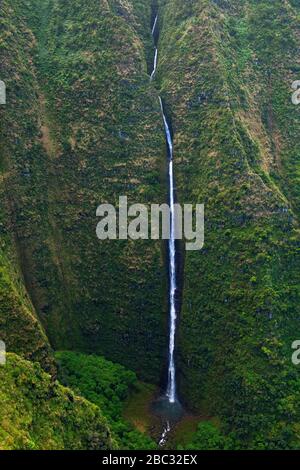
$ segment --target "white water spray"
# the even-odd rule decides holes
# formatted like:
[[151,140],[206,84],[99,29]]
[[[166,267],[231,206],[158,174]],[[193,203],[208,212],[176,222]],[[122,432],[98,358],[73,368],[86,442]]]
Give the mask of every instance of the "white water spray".
[[165,428],[161,436],[159,443],[158,443],[160,447],[164,446],[166,444],[167,440],[168,433],[172,430],[171,429],[169,421],[168,420]]

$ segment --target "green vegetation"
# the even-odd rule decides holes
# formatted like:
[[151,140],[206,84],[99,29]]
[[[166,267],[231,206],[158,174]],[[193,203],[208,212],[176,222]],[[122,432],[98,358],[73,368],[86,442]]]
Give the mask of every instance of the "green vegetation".
[[[167,104],[174,131],[174,150],[179,201],[206,204],[206,244],[201,253],[188,252],[185,261],[184,294],[181,318],[179,346],[180,390],[186,404],[206,415],[220,418],[221,434],[233,435],[242,448],[291,448],[299,446],[299,420],[300,378],[298,369],[291,364],[291,345],[299,331],[299,202],[295,196],[298,187],[288,175],[286,168],[297,164],[295,157],[299,152],[299,111],[291,102],[291,84],[298,76],[292,71],[296,64],[296,19],[300,14],[288,2],[244,1],[219,2],[205,1],[186,2],[172,0],[162,2],[163,18],[160,45],[161,52],[157,78]],[[292,402],[292,410],[282,403]]]
[[161,424],[156,416],[153,415],[152,406],[157,396],[158,389],[155,386],[141,382],[137,382],[135,388],[130,394],[124,405],[123,417],[135,427],[135,428],[144,433],[153,435],[156,439],[157,435],[152,432],[156,427],[160,430]]
[[[30,54],[33,38],[17,12],[11,8],[10,2],[5,1],[1,3],[0,22],[0,48],[1,52],[0,75],[7,85],[8,105],[0,107],[0,196],[1,200],[0,213],[0,338],[6,342],[7,349],[23,355],[28,359],[39,360],[47,370],[54,371],[49,342],[38,319],[33,304],[33,299],[25,288],[32,284],[29,273],[21,268],[31,263],[31,253],[37,248],[29,240],[33,241],[33,234],[41,229],[40,220],[35,212],[36,205],[40,204],[43,210],[42,201],[46,183],[41,176],[44,172],[44,161],[41,154],[39,154],[36,99],[37,84],[31,63]],[[35,167],[35,178],[29,182],[30,167]],[[39,179],[39,189],[33,182]],[[21,244],[27,247],[21,251]],[[27,196],[30,190],[30,202]]]
[[71,390],[61,386],[42,370],[38,364],[33,364],[13,354],[8,354],[6,366],[0,366],[0,398],[1,402],[0,415],[0,450],[64,450],[80,449],[96,450],[117,448],[111,439],[109,428],[98,407],[82,398],[77,397]]
[[67,1],[5,1],[1,13],[2,28],[1,33],[1,76],[8,84],[8,106],[1,108],[1,158],[5,176],[0,181],[4,199],[3,230],[12,249],[19,254],[15,262],[19,267],[32,303],[54,349],[74,349],[103,355],[136,371],[142,379],[158,383],[163,365],[166,340],[165,276],[159,242],[152,241],[101,243],[96,238],[96,209],[101,202],[117,203],[120,195],[127,195],[130,202],[156,203],[163,201],[165,191],[160,181],[164,159],[164,138],[157,93],[150,85],[147,73],[148,50],[151,39],[150,27],[151,7],[148,1],[131,2]]
[[190,443],[183,447],[180,446],[179,449],[184,450],[223,450],[232,449],[232,444],[229,439],[224,438],[218,429],[212,423],[208,422],[203,422],[198,425],[197,432],[194,434],[193,439]]
[[55,354],[59,364],[58,375],[61,382],[99,407],[108,421],[120,449],[156,449],[156,444],[144,434],[135,429],[122,418],[125,400],[138,389],[138,383],[136,375],[132,372],[126,370],[123,366],[115,364],[98,356],[88,356],[83,354],[70,352],[60,352]]
[[[7,84],[7,106],[0,106],[0,339],[5,341],[10,352],[8,366],[0,369],[3,403],[0,431],[3,448],[94,448],[111,446],[106,419],[120,448],[150,448],[154,443],[126,421],[146,432],[148,418],[136,376],[154,387],[160,383],[167,350],[166,277],[162,245],[154,241],[99,242],[96,237],[96,207],[103,202],[117,203],[120,195],[127,195],[130,203],[160,203],[166,199],[164,134],[158,100],[159,88],[174,132],[174,155],[178,200],[183,203],[206,203],[206,241],[203,251],[185,253],[184,291],[178,341],[178,378],[181,398],[187,409],[207,418],[182,446],[190,449],[300,449],[300,371],[291,362],[291,345],[300,330],[300,262],[299,107],[291,104],[291,83],[299,78],[299,2],[292,0],[157,0],[89,0],[2,0],[0,16],[0,78]],[[157,78],[150,84],[148,73],[153,53],[150,27],[155,3],[159,6],[159,58]],[[60,380],[94,404],[78,398],[41,371],[40,366],[54,377],[56,365],[51,349],[81,351],[57,354]],[[102,355],[120,366],[84,353]],[[146,385],[145,394],[150,398],[153,390]],[[144,416],[141,424],[136,417],[139,412]],[[136,411],[131,398],[136,396]]]

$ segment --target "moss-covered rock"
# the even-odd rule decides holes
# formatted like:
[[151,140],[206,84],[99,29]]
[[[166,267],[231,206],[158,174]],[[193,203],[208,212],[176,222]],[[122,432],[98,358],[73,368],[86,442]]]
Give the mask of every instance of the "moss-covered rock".
[[[297,160],[299,153],[299,110],[291,102],[291,83],[298,77],[295,73],[297,44],[296,23],[300,9],[290,2],[244,1],[219,2],[170,0],[161,2],[160,57],[157,76],[174,130],[174,153],[179,201],[183,203],[206,203],[206,241],[203,251],[186,253],[183,302],[178,346],[181,396],[188,406],[222,418],[222,425],[226,432],[234,431],[245,447],[292,446],[299,441],[297,426],[299,410],[297,404],[291,413],[281,404],[286,400],[299,401],[299,371],[291,364],[291,345],[300,331],[299,312],[299,203],[295,181],[298,171]],[[283,438],[284,426],[288,428],[289,437]]]
[[1,78],[7,82],[8,104],[1,109],[3,133],[3,166],[7,176],[3,192],[10,205],[4,219],[6,230],[14,241],[27,290],[54,349],[74,349],[102,354],[133,369],[149,381],[159,382],[166,349],[165,277],[159,241],[98,241],[96,235],[96,208],[102,203],[118,204],[119,195],[127,195],[129,203],[160,203],[165,197],[161,177],[164,160],[164,138],[157,93],[150,84],[147,72],[151,43],[151,4],[147,1],[132,2],[106,1],[74,1],[12,2],[5,0],[2,18],[5,28],[2,34],[4,59],[1,63]]
[[[101,354],[136,371],[140,377],[158,383],[167,351],[166,279],[159,242],[97,242],[95,209],[101,202],[117,203],[120,195],[128,195],[129,202],[156,203],[166,200],[164,173],[165,145],[157,91],[159,87],[174,131],[174,156],[178,198],[181,203],[206,203],[206,240],[204,250],[185,254],[184,291],[178,345],[179,384],[181,399],[190,408],[219,417],[220,429],[212,434],[213,443],[227,435],[236,447],[248,448],[297,448],[299,444],[299,371],[291,363],[291,345],[300,330],[299,313],[299,108],[291,103],[291,83],[299,78],[299,6],[297,1],[237,0],[141,0],[69,1],[3,0],[1,14],[1,47],[0,78],[7,82],[8,104],[1,108],[1,193],[0,318],[1,334],[10,349],[47,363],[51,360],[43,326],[54,348],[79,350]],[[159,64],[155,83],[148,82],[152,52],[150,27],[154,4],[159,5]],[[204,436],[201,428],[196,441]]]
[[[36,208],[42,201],[46,183],[40,176],[45,174],[43,154],[39,152],[39,143],[37,118],[37,83],[32,65],[31,51],[35,40],[23,21],[18,10],[12,7],[11,2],[4,1],[1,5],[0,20],[1,27],[0,38],[1,57],[0,66],[0,78],[5,81],[7,89],[7,105],[0,107],[0,200],[0,339],[6,343],[7,350],[16,352],[30,359],[39,360],[44,367],[51,371],[54,370],[50,346],[37,315],[33,304],[34,298],[28,294],[32,279],[26,267],[31,265],[31,252],[36,248],[31,242],[42,221],[36,213]],[[39,189],[32,179],[33,166],[35,175],[33,180],[40,179]],[[26,233],[25,224],[31,227],[32,234]]]
[[53,381],[50,375],[46,374],[37,363],[34,364],[23,359],[14,354],[7,354],[7,364],[0,366],[0,397],[1,401],[0,418],[0,450],[108,450],[114,448],[107,422],[103,417],[98,407],[84,399],[78,397],[70,390]]

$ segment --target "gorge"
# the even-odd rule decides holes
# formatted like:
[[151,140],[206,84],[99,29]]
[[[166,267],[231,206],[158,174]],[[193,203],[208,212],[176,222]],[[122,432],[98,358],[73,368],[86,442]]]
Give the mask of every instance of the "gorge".
[[[0,368],[0,398],[5,405],[0,409],[0,449],[112,449],[156,448],[161,438],[166,448],[229,449],[294,449],[299,447],[300,391],[299,369],[291,363],[291,349],[299,324],[300,235],[299,220],[299,107],[291,103],[291,84],[299,79],[299,1],[258,0],[89,0],[2,0],[0,15],[0,79],[6,83],[7,101],[0,108],[0,340],[6,343],[7,365]],[[116,204],[121,194],[128,195],[128,203],[154,204],[177,201],[193,205],[206,203],[206,240],[204,250],[180,252],[173,237],[165,244],[158,240],[98,241],[95,235],[95,211],[100,201]],[[186,413],[180,422],[169,420],[169,404],[176,413],[179,400]],[[153,403],[165,413],[163,435],[153,413]],[[175,223],[171,210],[171,232]]]

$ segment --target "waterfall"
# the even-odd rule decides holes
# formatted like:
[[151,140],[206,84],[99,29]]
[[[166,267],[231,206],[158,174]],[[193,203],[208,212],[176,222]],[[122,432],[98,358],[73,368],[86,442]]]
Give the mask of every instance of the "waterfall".
[[[157,67],[158,57],[158,49],[156,44],[155,46],[155,50],[154,59],[153,70],[151,74],[150,79],[152,81],[155,75]],[[153,26],[152,30],[152,34],[154,42],[155,44],[155,36],[158,19],[158,15],[156,15]]]
[[158,14],[157,14],[154,21],[152,31],[152,36],[154,37],[156,30],[157,23],[158,19]]
[[156,46],[155,51],[154,61],[153,70],[151,74],[150,80],[152,81],[155,75],[157,67],[158,55],[158,50]]
[[[175,217],[175,200],[174,181],[173,158],[173,141],[169,125],[165,113],[163,103],[161,97],[159,97],[167,144],[169,161],[168,162],[169,201],[170,211],[170,235],[168,243],[169,267],[169,343],[168,366],[168,378],[166,396],[170,404],[174,404],[176,401],[176,376],[175,353],[176,325],[177,321],[176,295],[177,289],[176,251],[175,232],[175,226],[176,222]],[[158,59],[158,48],[155,43],[155,52],[153,70],[150,79],[152,80],[156,72]],[[152,34],[154,42],[158,19],[158,15],[156,15],[152,30]]]
[[175,342],[177,317],[176,302],[177,281],[176,270],[176,255],[175,232],[175,210],[174,206],[175,202],[174,187],[173,155],[173,144],[170,129],[165,114],[161,97],[159,97],[164,124],[168,148],[169,161],[168,168],[169,190],[170,222],[170,237],[168,243],[169,265],[169,314],[170,318],[169,347],[168,381],[166,394],[170,403],[176,403],[176,378],[175,355]]

